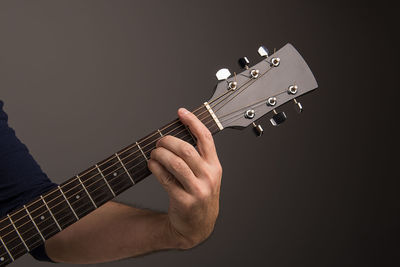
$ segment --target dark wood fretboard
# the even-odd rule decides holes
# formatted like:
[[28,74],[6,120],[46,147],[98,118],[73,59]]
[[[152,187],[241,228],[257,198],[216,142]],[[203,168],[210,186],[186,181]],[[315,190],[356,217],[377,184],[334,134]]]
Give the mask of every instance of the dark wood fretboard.
[[[150,153],[155,147],[157,140],[166,135],[175,136],[196,146],[196,140],[188,128],[177,119],[162,127],[104,160],[98,163],[37,198],[0,219],[0,266],[6,265],[42,244],[52,236],[66,228],[105,203],[142,180],[151,173],[147,167],[147,161],[150,157]],[[221,130],[205,104],[193,112],[208,128],[214,134]]]

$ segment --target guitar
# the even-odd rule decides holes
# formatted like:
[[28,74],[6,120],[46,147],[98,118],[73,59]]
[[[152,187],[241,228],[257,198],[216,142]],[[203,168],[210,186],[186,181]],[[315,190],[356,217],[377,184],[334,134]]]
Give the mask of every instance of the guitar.
[[[187,127],[181,123],[178,118],[159,128],[143,138],[101,161],[23,206],[17,209],[0,219],[0,266],[5,266],[43,243],[48,239],[142,180],[151,174],[147,166],[147,162],[158,139],[166,135],[172,135],[182,139],[195,146],[196,140]],[[240,58],[239,63],[244,69],[241,73],[232,75],[227,69],[222,69],[217,72],[218,83],[211,99],[192,111],[207,127],[213,135],[227,128],[244,128],[252,124],[257,135],[262,135],[263,131],[262,127],[254,122],[268,113],[272,114],[270,120],[273,125],[277,126],[286,120],[285,112],[277,112],[276,108],[289,101],[294,101],[296,107],[300,113],[303,108],[296,98],[317,88],[317,83],[311,71],[305,61],[292,45],[288,44],[270,56],[266,48],[260,47],[258,52],[264,59],[254,66],[250,68],[248,58]]]

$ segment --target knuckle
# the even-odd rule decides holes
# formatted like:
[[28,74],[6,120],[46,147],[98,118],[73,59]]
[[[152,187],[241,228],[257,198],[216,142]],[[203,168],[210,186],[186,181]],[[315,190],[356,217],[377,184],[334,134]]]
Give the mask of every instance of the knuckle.
[[176,159],[178,160],[173,160],[171,163],[171,165],[172,169],[173,169],[178,172],[182,172],[183,171],[185,167],[185,163],[180,159]]
[[208,187],[206,186],[199,186],[198,188],[197,186],[196,192],[195,194],[197,199],[201,201],[206,200],[208,198],[209,198],[211,192],[210,191]]
[[185,209],[183,210],[188,211],[192,210],[195,205],[195,201],[193,199],[190,199],[186,200],[186,201],[182,203],[182,209]]
[[171,174],[167,174],[166,176],[161,179],[160,179],[163,186],[168,187],[173,181],[173,176]]
[[201,131],[201,134],[204,139],[208,141],[212,141],[213,140],[211,132],[207,129],[205,129]]
[[182,148],[182,155],[187,158],[193,157],[194,156],[194,152],[195,152],[193,147],[189,145],[184,145]]
[[168,185],[169,184],[173,181],[173,179],[172,175],[168,173],[164,178],[164,180],[163,178],[164,183]]

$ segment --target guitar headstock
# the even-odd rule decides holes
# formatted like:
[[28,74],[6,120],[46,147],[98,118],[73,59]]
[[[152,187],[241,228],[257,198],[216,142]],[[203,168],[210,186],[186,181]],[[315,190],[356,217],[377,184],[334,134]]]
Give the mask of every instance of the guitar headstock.
[[261,136],[262,128],[257,128],[254,122],[268,113],[272,113],[271,123],[275,126],[278,125],[286,119],[285,113],[274,110],[288,101],[293,101],[300,113],[302,110],[302,105],[295,99],[300,96],[317,88],[317,83],[309,67],[301,56],[292,45],[288,44],[272,55],[268,55],[268,51],[261,46],[258,53],[265,58],[257,64],[251,67],[247,66],[248,62],[246,58],[239,59],[239,64],[246,69],[238,74],[231,76],[227,69],[223,69],[217,72],[217,78],[221,81],[217,84],[215,92],[208,103],[221,124],[223,128],[242,128],[253,124]]

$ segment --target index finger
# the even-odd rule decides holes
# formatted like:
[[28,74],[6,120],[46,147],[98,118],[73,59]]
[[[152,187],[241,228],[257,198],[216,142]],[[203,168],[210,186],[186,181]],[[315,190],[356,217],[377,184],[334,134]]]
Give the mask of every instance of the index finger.
[[199,151],[200,155],[208,161],[217,159],[216,149],[214,143],[212,135],[208,128],[197,118],[194,114],[183,108],[178,109],[178,115],[183,124],[189,127],[189,129],[197,139],[197,144]]

